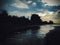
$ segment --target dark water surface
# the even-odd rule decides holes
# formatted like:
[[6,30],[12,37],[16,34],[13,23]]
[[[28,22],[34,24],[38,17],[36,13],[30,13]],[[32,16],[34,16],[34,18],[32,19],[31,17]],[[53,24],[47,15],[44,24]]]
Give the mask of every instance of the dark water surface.
[[6,42],[5,40],[6,45],[44,45],[45,41],[44,42],[44,38],[46,35],[50,30],[53,30],[57,27],[55,26],[60,27],[60,25],[41,25],[43,26],[34,27],[30,29],[25,30],[27,31],[19,32],[14,32],[14,34],[12,34],[12,35],[7,37]]

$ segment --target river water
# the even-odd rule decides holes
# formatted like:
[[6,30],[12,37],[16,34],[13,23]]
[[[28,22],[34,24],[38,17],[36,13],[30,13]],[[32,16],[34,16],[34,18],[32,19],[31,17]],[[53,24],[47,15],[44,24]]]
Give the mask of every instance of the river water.
[[30,28],[32,29],[27,29],[26,31],[20,32],[15,32],[15,34],[11,36],[10,36],[6,39],[6,43],[8,43],[5,45],[44,45],[45,41],[44,43],[44,38],[46,35],[50,30],[54,30],[56,26],[59,27],[60,27],[60,25],[41,25],[41,26]]

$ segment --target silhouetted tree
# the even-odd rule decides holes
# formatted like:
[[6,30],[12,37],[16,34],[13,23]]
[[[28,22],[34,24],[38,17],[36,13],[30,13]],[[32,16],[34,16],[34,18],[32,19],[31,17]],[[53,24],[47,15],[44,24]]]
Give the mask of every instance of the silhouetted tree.
[[31,23],[34,24],[42,24],[42,20],[39,18],[41,17],[36,14],[32,14],[31,19]]
[[49,24],[53,24],[53,20],[52,22],[50,19]]
[[44,21],[43,24],[48,24],[48,22],[46,21]]

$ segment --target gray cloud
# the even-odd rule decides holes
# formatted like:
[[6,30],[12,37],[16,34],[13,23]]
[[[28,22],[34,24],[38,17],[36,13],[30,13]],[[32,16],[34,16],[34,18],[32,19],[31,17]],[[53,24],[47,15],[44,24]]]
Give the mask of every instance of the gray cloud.
[[42,0],[43,3],[45,3],[45,5],[52,6],[59,6],[60,4],[60,0]]

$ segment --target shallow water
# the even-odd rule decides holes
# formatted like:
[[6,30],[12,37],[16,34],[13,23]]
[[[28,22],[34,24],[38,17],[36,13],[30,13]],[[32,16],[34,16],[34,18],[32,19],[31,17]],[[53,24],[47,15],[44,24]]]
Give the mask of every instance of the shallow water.
[[27,29],[26,31],[22,32],[15,32],[15,34],[11,36],[8,36],[7,40],[6,38],[6,45],[41,45],[39,44],[44,45],[44,38],[46,35],[50,30],[54,30],[55,28],[55,26],[58,26],[56,27],[60,26],[60,25],[42,25],[41,26],[30,28],[32,29]]

